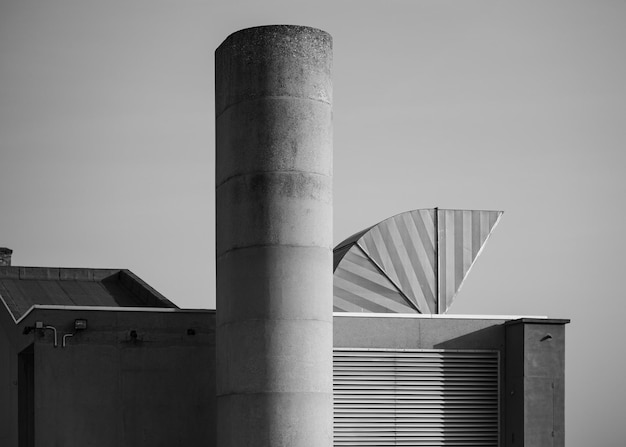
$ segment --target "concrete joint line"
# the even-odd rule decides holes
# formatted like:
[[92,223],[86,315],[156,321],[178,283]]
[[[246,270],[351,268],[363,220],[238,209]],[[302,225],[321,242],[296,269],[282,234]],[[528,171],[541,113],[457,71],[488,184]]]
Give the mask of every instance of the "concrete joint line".
[[282,95],[267,95],[265,96],[256,96],[252,98],[247,98],[236,102],[229,105],[219,113],[216,117],[216,121],[227,111],[231,108],[238,105],[246,102],[250,102],[259,101],[265,99],[292,99],[304,101],[310,101],[322,103],[332,107],[332,103],[330,102],[315,98],[307,97],[296,96]]
[[332,175],[325,174],[316,172],[299,170],[273,170],[269,171],[255,171],[237,174],[228,177],[220,183],[216,185],[216,191],[226,183],[235,178],[240,177],[245,177],[257,175],[272,174],[301,174],[318,176],[332,179]]
[[242,247],[238,247],[232,248],[216,256],[216,260],[220,260],[225,255],[235,251],[248,249],[251,248],[264,248],[275,247],[280,248],[284,247],[297,248],[308,248],[327,249],[332,251],[332,247],[328,246],[328,247],[316,245],[310,245],[288,244],[284,244],[277,243],[273,244],[255,244]]
[[248,319],[243,319],[229,322],[216,324],[216,327],[219,328],[235,324],[235,323],[250,322],[260,322],[283,321],[309,321],[328,324],[333,325],[332,317],[331,320],[327,320],[308,318],[246,318]]

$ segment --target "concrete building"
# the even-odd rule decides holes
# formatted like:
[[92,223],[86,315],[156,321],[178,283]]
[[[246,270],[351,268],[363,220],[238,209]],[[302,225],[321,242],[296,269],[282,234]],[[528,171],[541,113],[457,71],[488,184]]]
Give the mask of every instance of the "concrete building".
[[461,316],[445,315],[502,214],[497,211],[467,210],[445,210],[435,208],[401,213],[355,234],[338,245],[334,251],[334,445],[406,445],[555,446],[564,444],[564,326],[570,320],[506,316]]
[[[215,445],[216,404],[215,311],[180,310],[128,271],[114,270],[5,267],[0,268],[0,325],[0,445],[7,446],[93,445],[98,446],[152,446]],[[564,445],[564,326],[569,320],[496,316],[461,316],[409,313],[363,313],[335,312],[333,342],[334,445],[472,445],[533,446]]]
[[21,447],[130,446],[308,447],[349,446],[564,446],[564,349],[566,320],[541,317],[445,315],[502,213],[495,211],[429,209],[408,211],[362,230],[332,249],[332,39],[327,33],[312,28],[280,25],[242,30],[228,37],[216,52],[216,117],[217,311],[181,310],[127,270],[11,267],[11,250],[0,248],[0,445]]
[[[355,234],[334,249],[334,269],[330,269],[332,132],[331,37],[322,31],[305,27],[281,25],[244,29],[228,37],[216,52],[217,349],[217,446],[329,446],[331,430],[335,445],[480,446],[563,446],[564,440],[564,325],[569,320],[508,317],[455,317],[443,315],[452,303],[472,265],[502,213],[497,211],[417,210],[398,215]],[[332,357],[332,400],[329,400]],[[335,313],[330,320],[331,296]]]
[[127,270],[47,268],[0,266],[0,445],[8,447],[91,446],[171,446],[210,445],[215,431],[214,339],[215,331],[214,311],[180,309]]
[[383,314],[335,314],[334,325],[334,445],[401,445],[424,446],[446,445],[515,446],[564,446],[564,326],[569,320],[488,316],[458,316]]

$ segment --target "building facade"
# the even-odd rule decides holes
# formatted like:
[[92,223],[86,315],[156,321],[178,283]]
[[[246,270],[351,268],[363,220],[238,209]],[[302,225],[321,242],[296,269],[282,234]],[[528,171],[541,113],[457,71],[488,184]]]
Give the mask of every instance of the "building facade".
[[179,309],[127,270],[0,267],[0,430],[0,445],[10,447],[89,446],[170,446],[211,445],[215,430],[215,388],[214,371],[215,311]]
[[0,248],[0,445],[15,447],[153,447],[202,446],[213,447],[450,446],[563,447],[564,439],[565,320],[539,317],[445,315],[502,213],[497,211],[429,209],[405,212],[355,234],[332,250],[332,38],[326,32],[306,27],[280,25],[246,29],[229,36],[216,52],[216,119],[217,311],[181,310],[127,270],[11,267],[11,250]]
[[[151,446],[216,445],[217,406],[216,402],[215,311],[180,310],[128,271],[114,270],[0,267],[1,326],[0,339],[0,444],[14,447],[56,446]],[[334,312],[333,325],[333,444],[337,446],[407,445],[564,446],[564,353],[566,320],[504,316],[463,316],[424,314]]]

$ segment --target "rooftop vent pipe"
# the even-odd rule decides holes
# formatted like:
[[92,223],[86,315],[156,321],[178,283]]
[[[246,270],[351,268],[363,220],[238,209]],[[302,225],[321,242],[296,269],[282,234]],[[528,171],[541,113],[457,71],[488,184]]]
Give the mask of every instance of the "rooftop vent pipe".
[[249,446],[331,447],[332,443],[332,87],[331,82],[332,39],[326,32],[307,27],[278,25],[244,29],[229,36],[216,51],[216,173],[217,301],[217,443],[218,447]]

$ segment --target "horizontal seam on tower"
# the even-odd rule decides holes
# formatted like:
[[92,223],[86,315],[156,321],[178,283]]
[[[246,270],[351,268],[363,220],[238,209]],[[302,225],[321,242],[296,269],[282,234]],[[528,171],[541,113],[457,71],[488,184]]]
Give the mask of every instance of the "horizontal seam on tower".
[[231,325],[238,322],[248,322],[271,321],[311,321],[324,323],[333,325],[332,316],[330,320],[325,320],[314,318],[250,318],[239,320],[227,322],[226,323],[216,324],[217,328]]
[[288,244],[275,244],[255,244],[239,247],[232,248],[216,256],[216,260],[218,260],[223,256],[231,252],[251,248],[274,247],[283,247],[304,248],[312,248],[327,249],[332,251],[332,246],[324,247],[326,246],[312,245]]
[[229,181],[237,177],[242,177],[262,174],[277,173],[287,173],[285,174],[294,173],[299,173],[318,176],[330,178],[332,179],[332,175],[329,175],[321,173],[301,170],[269,170],[265,171],[254,171],[237,174],[232,175],[228,177],[218,184],[216,186],[216,190]]
[[263,99],[292,99],[317,102],[328,105],[332,107],[332,103],[319,99],[312,98],[306,97],[295,96],[283,95],[266,95],[264,96],[256,96],[252,98],[247,98],[236,102],[229,105],[219,113],[219,115],[216,114],[216,120],[220,117],[227,111],[231,108],[237,105],[241,104],[245,102],[250,102],[257,101]]

